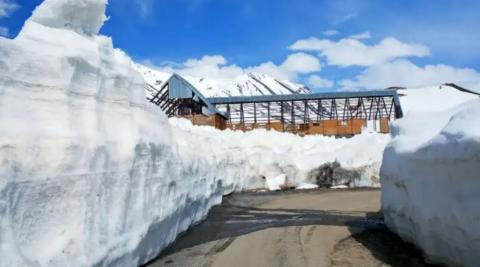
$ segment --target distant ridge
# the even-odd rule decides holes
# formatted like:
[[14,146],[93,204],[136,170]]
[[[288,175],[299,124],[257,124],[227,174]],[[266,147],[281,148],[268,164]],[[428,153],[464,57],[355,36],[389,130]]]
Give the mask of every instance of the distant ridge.
[[[209,97],[249,96],[268,95],[299,94],[308,94],[313,92],[308,87],[286,80],[279,80],[269,75],[260,73],[246,73],[233,79],[213,79],[206,77],[197,77],[181,76],[184,78],[199,90],[204,96]],[[147,90],[147,94],[152,94],[156,90],[150,90],[155,88],[158,90],[169,78],[172,74],[137,64],[137,68],[143,75],[147,83],[150,85]]]

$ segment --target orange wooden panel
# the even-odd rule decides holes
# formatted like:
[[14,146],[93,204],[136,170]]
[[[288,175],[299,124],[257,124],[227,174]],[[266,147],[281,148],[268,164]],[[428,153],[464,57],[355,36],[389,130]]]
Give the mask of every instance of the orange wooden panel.
[[364,119],[353,119],[350,121],[352,128],[352,134],[360,134],[365,126],[366,126],[366,120]]
[[352,133],[351,125],[350,121],[343,121],[339,120],[337,126],[338,124],[337,132],[338,130],[338,135],[351,135]]
[[353,133],[352,134],[352,129],[350,125],[339,125],[337,129],[338,133],[338,135],[352,135]]
[[311,135],[323,135],[323,127],[321,126],[315,126],[311,125],[313,126],[309,126],[307,133]]
[[389,122],[388,118],[380,118],[380,132],[383,133],[388,133],[390,132],[389,127]]
[[222,130],[225,130],[226,128],[226,126],[227,122],[225,118],[217,114],[215,116],[215,128]]
[[337,135],[338,133],[338,120],[325,120],[321,122],[321,123],[323,127],[323,131],[324,135]]
[[284,131],[284,127],[283,123],[279,122],[271,122],[268,127],[268,129],[270,129],[282,132]]

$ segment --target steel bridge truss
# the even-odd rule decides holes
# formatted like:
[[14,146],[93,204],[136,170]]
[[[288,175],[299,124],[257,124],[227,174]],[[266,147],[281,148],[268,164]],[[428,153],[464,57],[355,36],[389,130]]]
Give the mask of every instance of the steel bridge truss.
[[227,115],[229,124],[243,124],[247,123],[264,124],[268,124],[274,122],[279,122],[287,124],[300,124],[317,123],[323,120],[331,120],[346,121],[352,119],[379,120],[381,118],[386,118],[393,121],[396,117],[395,97],[391,96],[372,97],[341,98],[321,99],[297,100],[271,101],[262,102],[215,104],[216,107]]

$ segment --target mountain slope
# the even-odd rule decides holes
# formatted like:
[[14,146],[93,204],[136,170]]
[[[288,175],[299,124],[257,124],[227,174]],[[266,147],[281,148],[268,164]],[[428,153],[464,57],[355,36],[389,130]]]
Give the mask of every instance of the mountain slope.
[[[207,97],[245,96],[264,95],[289,94],[305,94],[312,93],[310,89],[302,85],[285,80],[278,80],[267,74],[253,73],[247,73],[232,79],[222,79],[200,78],[185,76],[183,77],[187,80]],[[146,82],[157,90],[168,80],[171,75],[171,73],[162,72],[142,65],[137,64],[137,68],[143,75]],[[147,89],[147,94],[151,95],[156,92],[152,89]]]

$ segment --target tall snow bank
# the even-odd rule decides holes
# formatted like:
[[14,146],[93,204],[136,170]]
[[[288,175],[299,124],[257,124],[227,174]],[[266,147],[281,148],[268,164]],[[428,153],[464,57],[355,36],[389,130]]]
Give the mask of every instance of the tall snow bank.
[[458,99],[444,99],[443,102],[458,101],[461,105],[444,109],[437,107],[432,112],[411,112],[403,119],[398,121],[393,127],[394,138],[385,151],[381,169],[382,185],[382,208],[387,226],[406,240],[419,246],[431,261],[457,266],[478,266],[478,255],[480,251],[480,227],[478,219],[480,215],[480,195],[478,191],[480,185],[480,99],[465,102]]
[[[383,135],[375,133],[367,133],[349,138],[343,138],[337,139],[333,137],[319,136],[308,136],[302,137],[293,134],[262,130],[257,130],[246,132],[225,130],[221,131],[211,127],[199,126],[194,126],[186,119],[170,119],[176,137],[191,144],[187,147],[195,146],[195,152],[204,158],[211,154],[218,160],[226,157],[250,170],[256,175],[255,181],[250,181],[244,186],[251,189],[255,187],[274,189],[296,187],[307,188],[312,185],[321,183],[318,179],[325,178],[320,174],[322,165],[336,162],[344,169],[343,178],[352,178],[348,180],[333,180],[331,186],[345,185],[351,187],[379,187],[379,170],[384,148],[391,138],[387,135]],[[348,177],[346,172],[351,172],[352,177]],[[264,183],[258,176],[265,178]]]
[[105,15],[105,12],[107,0],[50,0],[45,2],[37,8],[34,11],[32,16],[27,23],[34,22],[48,27],[55,28],[69,29],[81,34],[90,35],[88,36],[96,35],[107,19]]
[[15,40],[0,38],[0,242],[1,266],[136,266],[153,257],[188,226],[204,217],[211,206],[220,202],[222,194],[231,192],[235,182],[241,181],[243,168],[227,161],[219,162],[214,166],[207,165],[201,157],[192,158],[185,154],[181,155],[166,117],[156,110],[145,105],[144,78],[135,70],[132,61],[121,51],[113,48],[110,38],[95,35],[104,20],[105,1],[81,0],[46,0],[34,13]]

